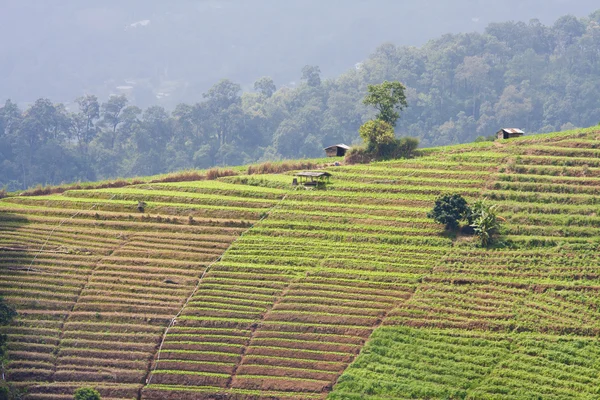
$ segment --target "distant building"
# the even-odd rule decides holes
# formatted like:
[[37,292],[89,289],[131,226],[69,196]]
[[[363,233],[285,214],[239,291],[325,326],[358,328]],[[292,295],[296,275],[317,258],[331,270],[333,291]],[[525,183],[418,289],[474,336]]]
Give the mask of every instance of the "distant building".
[[498,139],[508,139],[522,136],[525,134],[522,130],[514,128],[504,128],[497,132],[497,135]]
[[346,152],[350,149],[350,147],[344,144],[339,144],[337,145],[331,146],[324,149],[326,153],[327,157],[340,157],[345,156]]

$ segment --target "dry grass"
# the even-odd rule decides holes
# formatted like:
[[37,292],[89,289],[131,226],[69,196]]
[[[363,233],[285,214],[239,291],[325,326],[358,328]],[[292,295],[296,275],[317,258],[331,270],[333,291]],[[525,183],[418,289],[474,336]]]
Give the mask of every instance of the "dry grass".
[[[193,170],[169,174],[161,178],[148,181],[139,179],[135,179],[129,180],[119,179],[112,181],[108,181],[93,185],[72,184],[68,185],[48,186],[39,185],[32,189],[27,190],[20,193],[21,196],[39,196],[63,193],[70,190],[117,188],[148,183],[163,183],[208,180],[214,180],[222,177],[238,175],[236,172],[230,169],[224,169],[212,168],[203,174],[197,171]],[[0,192],[0,198],[7,196],[7,192],[3,188]]]
[[262,174],[281,173],[296,170],[300,170],[313,169],[319,167],[316,163],[308,161],[301,161],[297,162],[290,162],[276,163],[266,162],[261,164],[248,166],[247,175],[256,175]]
[[150,181],[149,183],[158,183],[179,182],[190,181],[211,180],[215,180],[221,177],[233,176],[238,174],[236,172],[230,169],[223,169],[213,168],[208,170],[205,174],[202,174],[197,171],[185,171],[177,173],[170,174],[163,178]]
[[79,184],[52,186],[45,186],[39,185],[32,189],[30,189],[20,193],[21,196],[40,196],[52,194],[59,194],[70,190],[93,189],[115,188],[119,188],[131,185],[141,184],[145,182],[137,179],[130,181],[119,179],[114,181],[105,182],[97,185],[83,186]]

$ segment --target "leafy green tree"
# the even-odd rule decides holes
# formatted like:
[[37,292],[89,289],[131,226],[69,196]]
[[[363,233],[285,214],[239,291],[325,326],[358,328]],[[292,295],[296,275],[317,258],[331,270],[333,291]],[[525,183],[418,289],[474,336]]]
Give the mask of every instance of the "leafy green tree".
[[[13,145],[16,138],[15,134],[22,120],[22,113],[16,104],[7,99],[4,106],[0,108],[0,187],[8,186],[11,182],[15,186],[19,186],[16,180],[20,174],[18,162],[17,162]],[[11,187],[12,190],[17,187]]]
[[102,118],[98,124],[107,128],[109,138],[109,145],[112,150],[115,146],[115,142],[117,137],[117,129],[123,118],[123,112],[126,108],[128,103],[127,97],[124,95],[119,96],[111,96],[108,101],[102,104],[101,109],[101,116]]
[[301,147],[305,139],[305,133],[300,124],[296,119],[287,119],[281,123],[274,135],[274,145],[278,152],[280,154],[286,157],[290,157],[296,150]]
[[74,400],[101,400],[101,398],[100,394],[97,390],[90,388],[80,388],[75,391],[74,396]]
[[79,145],[83,152],[87,153],[89,143],[94,139],[98,131],[96,124],[97,119],[100,117],[100,107],[98,99],[95,95],[86,95],[75,100],[79,106],[79,113],[74,116],[77,124],[76,134]]
[[512,85],[505,87],[505,89],[494,107],[496,120],[503,126],[520,126],[524,129],[528,129],[528,123],[533,107],[532,100],[528,93],[527,88],[518,88]]
[[445,225],[448,230],[455,230],[458,228],[461,221],[466,219],[470,214],[470,210],[466,200],[460,194],[454,194],[450,195],[444,195],[437,198],[433,209],[426,216],[433,219],[437,222]]
[[469,56],[464,59],[463,63],[457,67],[455,77],[464,83],[465,89],[472,94],[470,115],[475,118],[479,118],[479,109],[481,101],[481,92],[483,91],[483,87],[489,82],[488,75],[491,69],[484,58],[480,56]]
[[372,152],[377,152],[378,147],[391,142],[394,140],[394,131],[392,126],[388,123],[382,120],[371,120],[362,125],[359,129],[359,134],[367,146],[367,151]]
[[275,84],[272,78],[268,77],[263,77],[259,79],[254,83],[254,90],[260,93],[266,97],[269,98],[275,93],[277,89]]
[[401,83],[396,81],[392,82],[384,81],[383,83],[375,85],[368,85],[368,93],[362,102],[366,105],[374,106],[379,112],[376,118],[387,123],[395,128],[397,120],[400,118],[400,111],[401,111],[408,106],[405,93],[405,86]]
[[207,93],[203,95],[207,100],[204,108],[206,119],[210,128],[217,140],[219,147],[231,142],[234,139],[238,129],[244,120],[241,105],[241,98],[239,94],[241,90],[241,86],[228,80],[224,79],[212,87]]
[[[12,134],[11,143],[15,158],[15,162],[19,165],[20,173],[20,178],[24,189],[35,182],[44,181],[43,177],[37,176],[36,172],[39,172],[39,163],[45,155],[39,151],[47,142],[52,141],[62,146],[66,146],[64,142],[69,128],[70,121],[63,106],[53,104],[49,99],[38,99],[32,106],[25,111],[18,125]],[[53,168],[60,168],[60,165]]]
[[493,243],[494,237],[500,230],[500,222],[497,213],[497,205],[490,205],[484,200],[477,200],[471,208],[468,218],[471,226],[474,230],[476,235],[479,239],[481,247],[487,247]]
[[321,85],[321,80],[320,76],[321,72],[319,66],[315,66],[305,65],[302,70],[302,75],[301,79],[306,82],[308,86],[312,87],[316,87]]
[[4,106],[0,108],[0,139],[4,136],[8,136],[12,135],[17,128],[22,118],[22,113],[18,106],[13,102],[10,99],[5,102]]

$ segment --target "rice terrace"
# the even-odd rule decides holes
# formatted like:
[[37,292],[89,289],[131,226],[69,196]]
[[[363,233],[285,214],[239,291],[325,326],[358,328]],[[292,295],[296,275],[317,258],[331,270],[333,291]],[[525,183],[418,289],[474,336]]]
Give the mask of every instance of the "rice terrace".
[[[26,392],[26,399],[53,400],[72,399],[75,390],[84,386],[98,390],[104,399],[357,399],[600,399],[600,215],[600,129],[595,128],[504,140],[424,149],[414,158],[357,165],[320,165],[276,174],[245,167],[204,179],[174,182],[142,180],[114,187],[65,188],[52,194],[9,196],[0,201],[0,290],[19,315],[2,330],[8,335],[8,362],[3,371],[6,380]],[[496,205],[503,222],[499,244],[486,249],[478,246],[472,235],[450,234],[427,216],[438,196],[456,193],[471,202],[482,198]],[[332,175],[322,189],[291,185],[294,175],[305,169],[321,169]]]

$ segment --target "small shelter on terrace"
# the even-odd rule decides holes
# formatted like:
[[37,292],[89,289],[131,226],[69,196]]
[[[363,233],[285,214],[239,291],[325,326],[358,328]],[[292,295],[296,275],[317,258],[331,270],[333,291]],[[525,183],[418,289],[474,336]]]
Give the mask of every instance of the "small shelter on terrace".
[[305,171],[294,174],[297,178],[294,179],[295,184],[304,184],[304,186],[318,186],[326,184],[330,181],[331,174],[325,171]]
[[326,153],[327,157],[340,157],[345,156],[346,152],[350,149],[350,147],[344,144],[338,144],[336,145],[330,146],[324,149]]
[[522,136],[525,134],[522,130],[514,128],[504,128],[497,132],[497,135],[498,139],[508,139]]

